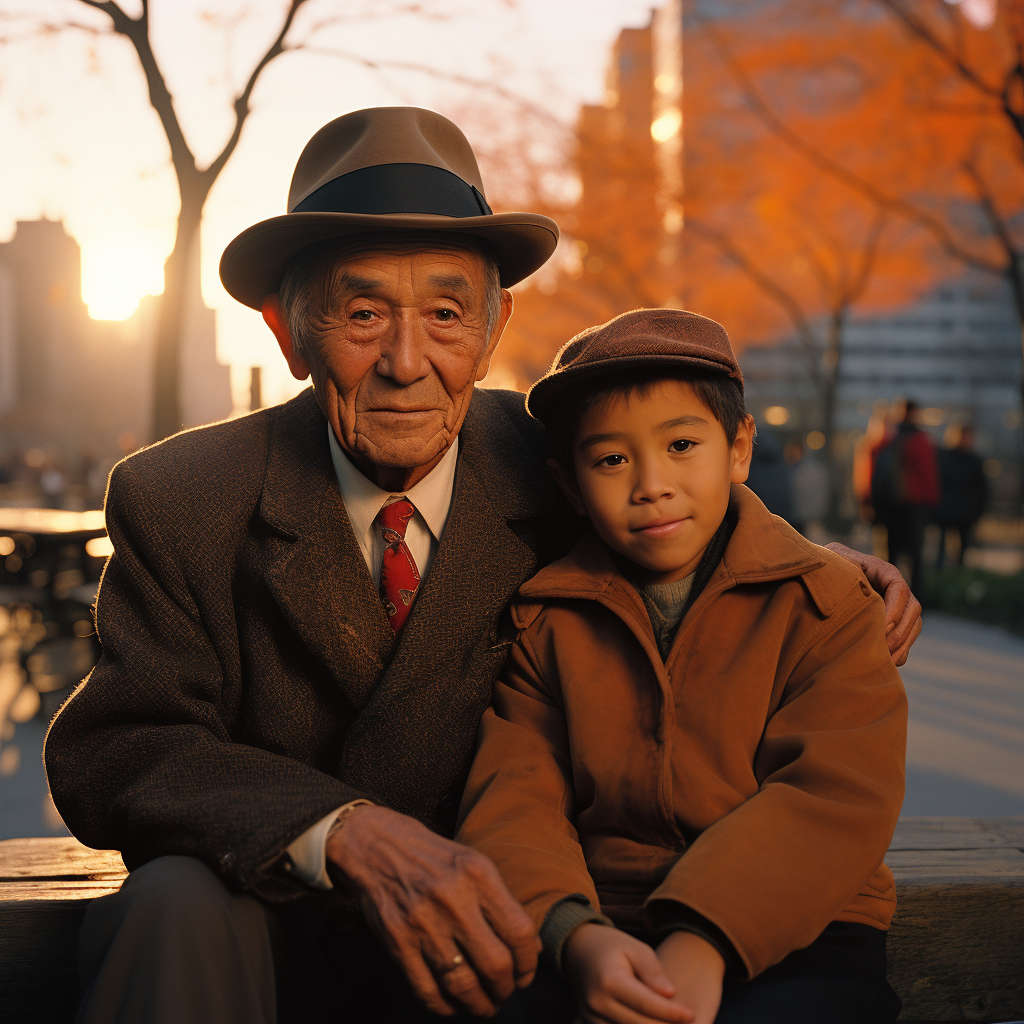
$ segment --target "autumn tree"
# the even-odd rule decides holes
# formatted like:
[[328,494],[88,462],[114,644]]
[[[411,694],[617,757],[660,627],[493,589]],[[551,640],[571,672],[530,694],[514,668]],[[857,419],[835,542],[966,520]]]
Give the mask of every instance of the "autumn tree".
[[[1008,284],[1020,322],[1024,325],[1024,6],[1017,0],[990,5],[991,19],[977,19],[978,3],[955,6],[940,0],[779,0],[780,22],[792,29],[772,48],[751,39],[738,22],[702,25],[730,72],[739,103],[776,139],[840,188],[926,232],[938,252],[954,262],[1000,277]],[[797,67],[807,82],[820,84],[818,90],[804,88],[803,102],[793,102],[800,93],[785,83],[793,78]]]

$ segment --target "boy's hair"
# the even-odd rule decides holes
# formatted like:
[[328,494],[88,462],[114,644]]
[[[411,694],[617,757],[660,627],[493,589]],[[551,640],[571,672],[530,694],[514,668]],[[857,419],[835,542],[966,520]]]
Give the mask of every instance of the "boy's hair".
[[682,381],[690,385],[698,398],[714,415],[723,428],[730,448],[735,441],[739,426],[747,415],[742,387],[736,379],[725,374],[685,368],[675,370],[660,366],[631,368],[625,371],[580,382],[579,386],[568,391],[553,408],[546,410],[542,416],[552,456],[568,471],[573,471],[572,446],[582,418],[591,409],[613,396],[644,397],[660,383],[668,380]]

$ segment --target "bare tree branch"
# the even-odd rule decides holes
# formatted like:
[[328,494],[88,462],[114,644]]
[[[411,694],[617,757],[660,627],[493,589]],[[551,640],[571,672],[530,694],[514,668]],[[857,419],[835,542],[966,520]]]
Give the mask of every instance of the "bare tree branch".
[[969,65],[940,38],[932,30],[923,19],[908,10],[900,0],[877,0],[881,5],[885,7],[906,26],[909,31],[923,42],[966,81],[991,98],[1001,101],[1004,97],[1004,91],[1000,86],[986,82],[976,70]]
[[486,91],[516,104],[520,109],[568,135],[570,128],[549,111],[514,92],[492,81],[475,78],[457,73],[441,71],[430,66],[411,62],[388,60],[375,60],[351,52],[304,43],[298,43],[285,48],[289,51],[298,50],[339,58],[373,70],[386,69],[424,74],[439,80]]
[[1020,261],[1020,252],[1011,235],[1008,224],[998,211],[993,195],[972,157],[963,163],[963,170],[971,181],[981,209],[994,234],[1010,261]]
[[683,229],[712,244],[751,279],[760,289],[786,312],[794,327],[808,360],[811,376],[816,386],[820,386],[820,370],[818,365],[821,349],[820,343],[801,306],[794,296],[779,284],[738,248],[724,232],[692,217],[686,217]]
[[292,0],[278,35],[254,67],[245,86],[234,102],[235,124],[231,135],[220,153],[203,173],[212,184],[236,148],[244,123],[250,112],[249,101],[259,76],[269,63],[285,51],[284,40],[292,25],[297,12],[309,0]]
[[885,209],[877,208],[864,244],[859,254],[859,267],[845,293],[845,305],[850,305],[860,297],[866,288],[876,261],[880,245],[880,241],[888,222],[888,218]]

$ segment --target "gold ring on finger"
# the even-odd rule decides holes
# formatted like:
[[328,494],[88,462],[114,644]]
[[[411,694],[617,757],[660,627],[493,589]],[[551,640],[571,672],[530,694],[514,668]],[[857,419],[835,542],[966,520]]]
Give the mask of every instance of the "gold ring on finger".
[[465,964],[465,957],[461,954],[456,954],[452,959],[449,965],[446,966],[442,971],[442,973],[446,974]]

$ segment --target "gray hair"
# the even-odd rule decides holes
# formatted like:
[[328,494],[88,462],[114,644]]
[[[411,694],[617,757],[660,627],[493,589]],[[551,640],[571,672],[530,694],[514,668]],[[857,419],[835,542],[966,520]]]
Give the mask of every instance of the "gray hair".
[[303,249],[288,263],[279,290],[279,297],[295,351],[308,361],[326,332],[332,325],[338,268],[343,261],[370,252],[388,253],[415,250],[470,251],[480,256],[484,264],[486,325],[488,340],[498,318],[501,304],[500,273],[498,263],[482,241],[470,235],[443,235],[435,233],[404,232],[393,237],[366,234],[326,240]]

